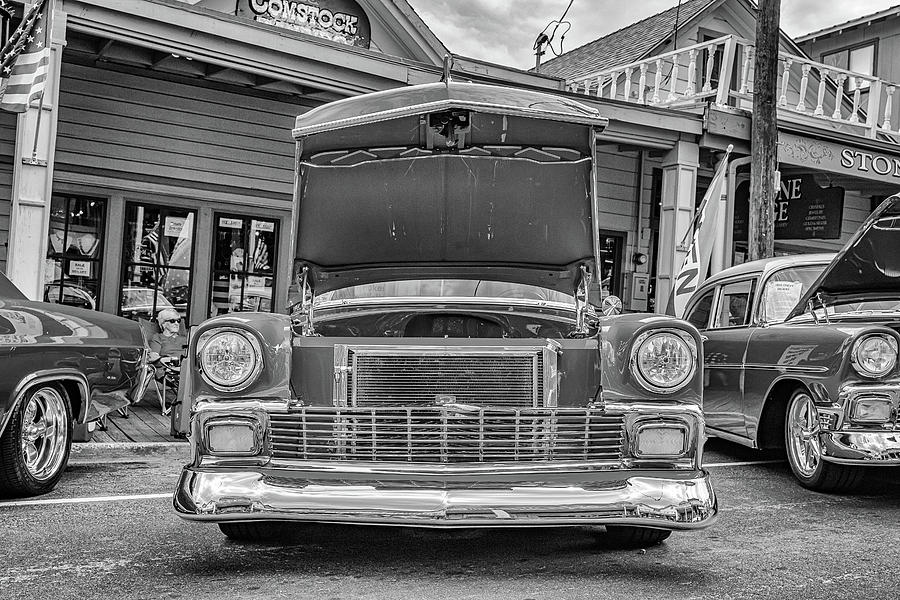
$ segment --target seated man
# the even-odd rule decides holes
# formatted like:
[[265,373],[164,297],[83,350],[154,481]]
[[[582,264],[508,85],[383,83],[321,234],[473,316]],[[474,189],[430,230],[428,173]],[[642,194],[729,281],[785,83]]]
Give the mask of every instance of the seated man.
[[160,311],[156,317],[161,331],[152,335],[149,341],[149,361],[157,366],[157,378],[162,378],[165,372],[164,365],[176,366],[180,363],[183,348],[186,344],[186,337],[182,334],[180,325],[181,317],[177,311],[169,307]]

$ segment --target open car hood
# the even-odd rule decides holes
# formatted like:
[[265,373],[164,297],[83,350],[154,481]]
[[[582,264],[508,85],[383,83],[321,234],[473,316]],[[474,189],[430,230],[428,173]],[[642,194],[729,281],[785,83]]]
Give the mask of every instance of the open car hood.
[[479,279],[517,282],[573,292],[583,265],[595,273],[597,225],[592,197],[592,152],[595,134],[608,123],[595,109],[562,97],[526,90],[450,81],[396,89],[350,98],[319,107],[299,116],[293,133],[298,142],[300,169],[295,195],[296,269],[305,269],[316,293],[359,284],[402,279]]
[[803,313],[812,299],[815,306],[837,302],[843,303],[869,299],[900,299],[900,194],[887,199],[875,210],[821,274],[787,317],[789,319]]

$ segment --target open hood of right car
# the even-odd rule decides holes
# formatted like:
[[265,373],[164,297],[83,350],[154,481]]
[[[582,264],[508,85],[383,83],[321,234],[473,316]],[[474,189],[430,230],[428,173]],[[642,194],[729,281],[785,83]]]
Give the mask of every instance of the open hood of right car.
[[803,313],[812,299],[816,305],[838,302],[842,303],[865,299],[896,298],[900,302],[900,195],[895,195],[884,201],[873,213],[835,257],[809,289],[789,315],[788,319]]

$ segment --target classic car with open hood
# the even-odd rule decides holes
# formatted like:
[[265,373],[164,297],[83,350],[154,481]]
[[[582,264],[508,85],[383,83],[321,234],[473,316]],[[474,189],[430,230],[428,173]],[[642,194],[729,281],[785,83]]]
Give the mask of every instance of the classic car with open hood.
[[798,255],[755,261],[727,269],[704,282],[686,306],[686,319],[703,331],[706,375],[704,410],[709,434],[757,448],[785,448],[791,469],[803,486],[822,491],[848,491],[859,487],[870,465],[900,465],[900,372],[897,361],[900,330],[900,196],[884,201],[839,253]]
[[595,110],[560,96],[447,80],[437,83],[375,93],[324,105],[297,118],[298,172],[294,209],[296,302],[289,317],[251,312],[209,319],[193,331],[181,389],[191,411],[192,462],[184,468],[173,500],[184,518],[216,522],[229,538],[259,538],[271,532],[271,521],[314,521],[438,527],[483,527],[561,525],[607,525],[608,539],[625,544],[657,544],[674,530],[703,528],[717,515],[716,497],[701,463],[703,436],[701,343],[695,328],[683,321],[655,315],[598,316],[586,300],[597,271],[598,212],[592,184],[594,136],[607,122]]
[[0,496],[33,496],[51,491],[60,479],[66,467],[76,427],[83,430],[110,412],[126,407],[140,397],[146,383],[146,343],[137,322],[96,311],[62,304],[28,300],[6,277],[0,274],[0,420]]

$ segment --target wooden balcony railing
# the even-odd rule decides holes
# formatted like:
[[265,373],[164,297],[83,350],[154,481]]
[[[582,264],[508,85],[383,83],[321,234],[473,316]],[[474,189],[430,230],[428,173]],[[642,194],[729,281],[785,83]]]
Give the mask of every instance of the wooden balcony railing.
[[[685,107],[711,102],[723,107],[752,108],[754,74],[753,43],[734,36],[726,36],[632,63],[569,80],[565,83],[570,91],[597,97],[664,107]],[[893,98],[897,85],[872,76],[843,69],[784,53],[779,53],[779,83],[777,93],[779,110],[814,123],[900,144],[900,103],[894,107]]]

